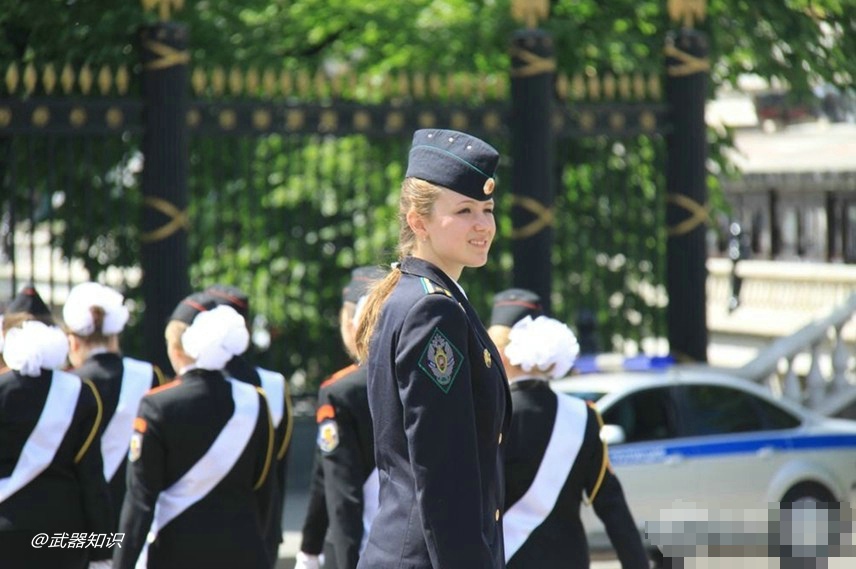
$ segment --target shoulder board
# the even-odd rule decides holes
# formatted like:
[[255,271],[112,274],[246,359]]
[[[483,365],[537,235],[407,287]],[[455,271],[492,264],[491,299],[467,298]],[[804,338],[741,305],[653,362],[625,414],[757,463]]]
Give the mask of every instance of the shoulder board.
[[448,290],[444,288],[437,285],[427,278],[425,277],[420,277],[420,281],[426,294],[443,294],[451,298],[453,297],[452,293]]
[[152,388],[147,391],[146,395],[150,395],[167,390],[171,388],[176,387],[181,384],[181,379],[174,379],[174,380],[159,386]]
[[356,370],[358,366],[356,364],[352,364],[338,371],[331,376],[320,384],[320,387],[324,387],[332,384],[336,382]]

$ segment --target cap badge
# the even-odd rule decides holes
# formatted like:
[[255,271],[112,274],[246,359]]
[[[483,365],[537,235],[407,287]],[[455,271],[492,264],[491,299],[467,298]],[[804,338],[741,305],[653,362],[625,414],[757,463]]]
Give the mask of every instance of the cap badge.
[[490,195],[494,192],[495,186],[495,180],[492,178],[488,178],[485,182],[483,187],[483,191],[485,195]]

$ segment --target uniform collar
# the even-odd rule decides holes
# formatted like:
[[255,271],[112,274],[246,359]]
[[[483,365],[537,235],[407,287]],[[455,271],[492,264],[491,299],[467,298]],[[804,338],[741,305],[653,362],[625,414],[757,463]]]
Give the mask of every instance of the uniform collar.
[[406,256],[399,265],[400,270],[404,273],[426,278],[446,289],[460,302],[468,299],[466,295],[458,283],[436,266],[426,260],[410,256]]

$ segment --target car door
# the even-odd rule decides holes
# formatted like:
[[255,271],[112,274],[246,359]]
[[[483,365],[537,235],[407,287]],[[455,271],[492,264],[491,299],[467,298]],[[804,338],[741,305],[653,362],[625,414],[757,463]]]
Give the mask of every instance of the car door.
[[698,486],[702,491],[697,502],[707,510],[729,510],[766,509],[766,490],[775,473],[788,459],[787,451],[791,445],[792,428],[799,424],[799,420],[771,403],[751,393],[727,386],[699,384],[681,386],[677,390],[681,420],[683,454],[698,467]]
[[[621,397],[602,409],[603,423],[621,426],[625,434],[625,443],[610,445],[609,452],[611,465],[622,486],[630,509],[638,526],[644,529],[645,522],[658,520],[660,509],[672,504],[676,498],[686,494],[685,489],[690,488],[696,475],[680,454],[671,451],[672,441],[677,432],[675,420],[675,406],[672,395],[672,387],[665,386],[638,390]],[[601,533],[603,528],[590,509],[586,509],[586,524]]]

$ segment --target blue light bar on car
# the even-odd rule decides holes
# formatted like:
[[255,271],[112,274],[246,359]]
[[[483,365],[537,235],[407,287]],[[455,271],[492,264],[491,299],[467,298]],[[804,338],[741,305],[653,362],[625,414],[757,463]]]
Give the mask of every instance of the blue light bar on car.
[[664,370],[676,363],[672,356],[654,356],[640,355],[627,357],[619,354],[597,354],[595,355],[584,355],[577,358],[572,371],[578,374],[584,374],[623,371],[651,371]]

